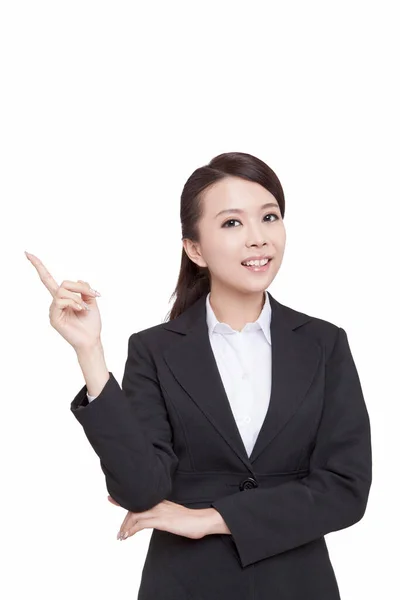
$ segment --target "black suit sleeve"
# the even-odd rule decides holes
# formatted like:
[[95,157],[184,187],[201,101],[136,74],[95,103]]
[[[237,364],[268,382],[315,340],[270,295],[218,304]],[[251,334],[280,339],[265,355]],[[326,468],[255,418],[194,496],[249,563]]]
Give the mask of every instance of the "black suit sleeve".
[[307,543],[324,535],[350,526],[361,520],[365,512],[372,479],[372,467],[370,423],[357,370],[349,346],[346,331],[339,327],[335,344],[326,365],[324,406],[315,444],[310,460],[310,473],[306,477],[267,489],[256,488],[245,490],[218,499],[210,505],[218,510],[229,528],[243,567],[274,555]]
[[155,366],[151,356],[142,341],[139,333],[135,333],[130,336],[128,344],[128,353],[121,388],[111,372],[109,378],[101,392],[92,402],[88,401],[86,384],[79,392],[71,403],[71,411],[82,426],[89,441],[99,458],[109,494],[125,509],[135,512],[141,512],[154,506],[168,496],[172,486],[172,477],[179,461],[172,448],[172,433],[164,400],[158,381]]

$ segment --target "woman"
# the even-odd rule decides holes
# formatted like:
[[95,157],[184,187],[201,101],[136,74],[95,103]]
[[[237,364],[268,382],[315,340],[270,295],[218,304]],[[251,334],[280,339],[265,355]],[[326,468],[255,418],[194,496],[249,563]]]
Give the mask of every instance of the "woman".
[[279,271],[285,248],[285,197],[277,175],[262,161],[246,153],[225,153],[191,174],[181,195],[182,258],[173,307],[167,321],[130,335],[122,389],[106,365],[101,340],[101,322],[94,289],[81,280],[57,284],[36,256],[28,255],[53,298],[50,308],[50,323],[75,349],[86,383],[71,403],[71,409],[100,460],[111,501],[128,511],[118,536],[122,540],[145,528],[153,529],[140,583],[139,600],[336,600],[341,598],[323,535],[358,523],[365,513],[372,477],[370,424],[357,371],[344,329],[324,320],[304,314],[278,302],[267,290]]

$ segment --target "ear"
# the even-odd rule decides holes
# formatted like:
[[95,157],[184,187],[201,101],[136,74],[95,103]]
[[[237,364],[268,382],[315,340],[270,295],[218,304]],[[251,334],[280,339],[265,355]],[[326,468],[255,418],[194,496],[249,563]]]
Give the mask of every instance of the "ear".
[[187,238],[182,240],[183,247],[189,259],[191,260],[200,267],[208,267],[201,255],[200,249],[199,248],[199,244]]

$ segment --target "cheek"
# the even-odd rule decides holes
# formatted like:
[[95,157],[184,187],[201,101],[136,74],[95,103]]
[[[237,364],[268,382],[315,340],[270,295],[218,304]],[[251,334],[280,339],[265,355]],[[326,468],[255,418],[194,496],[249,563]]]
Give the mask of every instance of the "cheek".
[[284,252],[286,243],[286,232],[284,228],[279,228],[271,233],[268,239],[269,242],[273,248],[275,252],[278,259],[279,260],[282,256]]
[[243,252],[240,249],[240,244],[233,239],[232,235],[230,240],[228,236],[210,235],[207,241],[208,241],[207,246],[204,246],[203,251],[203,255],[210,269],[219,273],[229,271],[235,264],[235,257],[240,257]]
[[220,278],[225,279],[229,278],[230,273],[233,273],[236,269],[235,263],[232,257],[226,258],[221,255],[217,256],[214,256],[213,260],[209,263],[211,271],[219,276]]
[[279,228],[276,233],[276,244],[279,249],[283,251],[286,241],[286,231],[285,227],[281,221],[281,225]]

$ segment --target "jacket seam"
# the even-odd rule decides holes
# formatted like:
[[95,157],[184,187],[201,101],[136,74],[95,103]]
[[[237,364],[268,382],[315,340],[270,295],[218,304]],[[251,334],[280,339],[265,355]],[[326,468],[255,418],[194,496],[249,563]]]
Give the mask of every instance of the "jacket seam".
[[328,358],[327,359],[325,364],[327,365],[330,360],[332,356],[338,340],[339,336],[339,334],[342,329],[341,327],[338,327],[332,348]]
[[[145,348],[153,364],[154,368],[156,372],[158,383],[162,392],[164,396],[164,402],[166,397],[168,398],[171,406],[175,412],[181,427],[183,434],[185,442],[187,453],[189,457],[190,463],[193,469],[195,469],[193,457],[188,443],[188,439],[184,425],[180,414],[169,394],[165,388],[162,384],[158,376],[157,367],[156,362],[151,352],[143,340],[138,331],[136,334]],[[173,436],[172,426],[171,431]],[[168,409],[166,405],[167,413]]]
[[168,392],[165,388],[160,381],[160,387],[166,397],[168,397],[170,404],[174,411],[180,424],[181,429],[184,437],[187,454],[189,458],[190,463],[193,470],[196,470],[195,467],[194,461],[190,447],[188,443],[188,438],[184,424],[181,416],[172,399]]

